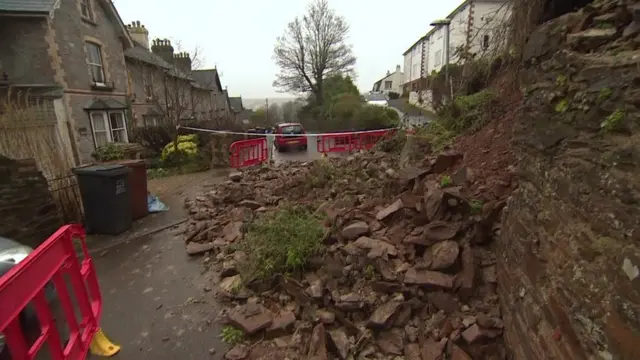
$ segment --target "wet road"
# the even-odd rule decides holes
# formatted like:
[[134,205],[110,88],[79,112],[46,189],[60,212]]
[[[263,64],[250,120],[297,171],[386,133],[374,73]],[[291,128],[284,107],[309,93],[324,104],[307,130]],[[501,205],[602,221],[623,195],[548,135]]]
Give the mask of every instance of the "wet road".
[[[121,352],[112,359],[155,359],[159,360],[188,359],[221,359],[224,354],[224,347],[218,337],[222,327],[214,321],[219,308],[215,303],[208,275],[203,275],[202,258],[189,259],[185,253],[182,238],[171,235],[173,230],[166,230],[154,235],[117,246],[95,258],[104,300],[102,326],[111,340],[122,346]],[[210,354],[210,349],[215,349],[215,354]]]
[[[308,161],[321,159],[322,154],[318,152],[317,148],[317,144],[318,138],[315,136],[309,136],[307,142],[308,146],[306,151],[298,150],[289,150],[285,152],[280,152],[276,151],[273,145],[273,137],[268,137],[268,146],[272,154],[273,159],[276,165],[283,163],[294,161]],[[341,156],[336,153],[331,153],[328,155],[332,157],[337,156]]]
[[[95,249],[92,254],[96,264],[103,299],[102,326],[109,338],[122,347],[121,352],[112,359],[129,360],[222,359],[226,348],[219,338],[221,327],[215,320],[220,308],[215,302],[210,272],[203,271],[203,257],[190,258],[185,254],[183,237],[174,235],[180,228],[170,228],[154,234],[145,236],[123,243],[115,241],[107,250]],[[185,196],[193,197],[208,189],[212,185],[227,178],[226,173],[213,171],[149,180],[149,189],[170,207],[169,212],[146,216],[147,223],[137,225],[152,228],[174,223],[186,217],[183,202]]]

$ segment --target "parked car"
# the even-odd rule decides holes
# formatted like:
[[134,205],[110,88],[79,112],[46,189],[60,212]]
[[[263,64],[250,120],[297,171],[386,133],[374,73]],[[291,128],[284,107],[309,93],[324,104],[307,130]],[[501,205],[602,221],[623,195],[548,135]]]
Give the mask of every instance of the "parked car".
[[306,133],[302,125],[298,123],[282,123],[276,125],[275,132],[275,139],[274,143],[277,150],[281,152],[291,149],[300,149],[306,152],[307,148],[307,138]]
[[[0,278],[10,271],[9,270],[24,260],[34,250],[30,247],[26,246],[7,238],[0,237]],[[31,344],[40,334],[40,326],[35,309],[29,304],[19,315],[23,333],[28,338],[28,344]],[[60,318],[62,311],[57,299],[53,284],[49,283],[46,288],[45,295],[55,318]],[[4,335],[0,333],[0,360],[10,360],[11,356],[8,350],[5,346]],[[68,328],[65,326],[57,326],[63,339],[68,339],[68,332],[62,328]],[[36,359],[41,358],[40,354],[45,352],[41,351]]]

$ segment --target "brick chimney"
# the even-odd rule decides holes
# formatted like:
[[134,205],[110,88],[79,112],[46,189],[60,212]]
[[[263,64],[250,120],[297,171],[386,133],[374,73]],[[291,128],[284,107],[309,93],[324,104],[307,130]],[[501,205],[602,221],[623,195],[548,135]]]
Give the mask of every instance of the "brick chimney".
[[175,65],[178,69],[186,74],[190,73],[192,70],[192,59],[190,58],[190,54],[185,52],[181,52],[174,55],[174,63]]
[[141,25],[140,21],[135,21],[128,25],[127,24],[127,29],[130,35],[135,42],[143,46],[144,48],[149,49],[149,36],[148,38],[149,33],[145,26]]
[[155,54],[159,56],[168,63],[172,64],[174,60],[174,49],[168,39],[155,39],[152,43],[151,51]]

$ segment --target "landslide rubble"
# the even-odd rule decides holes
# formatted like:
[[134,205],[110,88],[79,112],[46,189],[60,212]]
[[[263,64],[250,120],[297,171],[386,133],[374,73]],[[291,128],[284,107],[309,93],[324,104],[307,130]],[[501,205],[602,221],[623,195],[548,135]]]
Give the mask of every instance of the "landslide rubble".
[[[463,359],[506,359],[502,336],[503,327],[496,287],[496,259],[489,246],[499,231],[496,220],[502,207],[502,201],[484,202],[468,197],[474,181],[465,177],[472,170],[459,166],[463,161],[461,153],[445,153],[428,158],[418,167],[399,168],[397,155],[378,152],[357,154],[345,159],[335,159],[270,168],[256,168],[231,174],[227,181],[209,192],[184,202],[191,216],[184,236],[187,252],[191,255],[205,253],[204,264],[218,274],[217,295],[227,305],[220,320],[244,331],[246,342],[236,345],[225,357],[229,359],[264,359],[280,356],[292,359],[406,359],[410,360]],[[278,211],[286,203],[301,204],[323,214],[326,233],[322,251],[308,261],[302,274],[281,274],[266,283],[243,278],[248,255],[241,245],[248,225],[263,213]]]

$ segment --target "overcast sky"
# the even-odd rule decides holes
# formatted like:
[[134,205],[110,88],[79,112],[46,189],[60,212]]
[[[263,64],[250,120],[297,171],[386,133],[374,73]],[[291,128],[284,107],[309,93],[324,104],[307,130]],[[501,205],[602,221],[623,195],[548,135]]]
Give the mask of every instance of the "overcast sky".
[[[182,50],[189,51],[197,47],[201,49],[205,67],[210,68],[217,66],[221,74],[222,86],[227,86],[231,96],[241,96],[246,98],[287,97],[291,95],[278,93],[271,85],[278,70],[272,58],[274,44],[277,37],[282,34],[287,24],[297,16],[304,14],[310,0],[114,0],[117,8],[124,22],[140,21],[150,30],[150,39],[158,37],[180,42]],[[329,0],[331,7],[340,15],[345,17],[350,26],[350,41],[357,57],[357,84],[361,92],[370,90],[374,82],[384,76],[387,70],[394,71],[396,65],[403,65],[402,53],[429,30],[431,21],[445,16],[459,5],[463,0]]]

